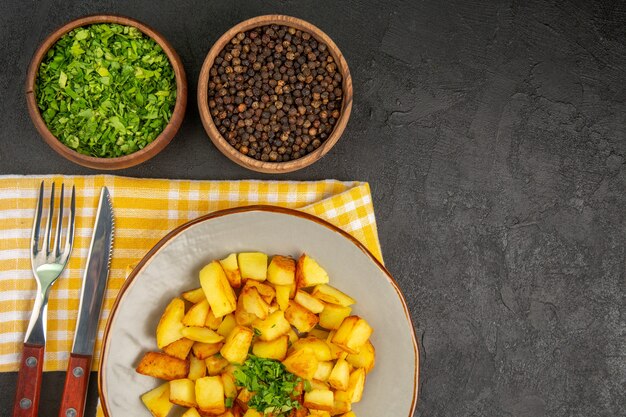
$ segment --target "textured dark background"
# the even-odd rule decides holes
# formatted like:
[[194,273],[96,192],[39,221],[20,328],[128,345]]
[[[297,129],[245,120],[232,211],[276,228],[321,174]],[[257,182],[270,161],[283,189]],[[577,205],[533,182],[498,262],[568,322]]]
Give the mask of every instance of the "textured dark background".
[[[197,77],[204,57],[213,42],[232,25],[251,16],[276,12],[302,17],[324,29],[341,48],[350,66],[355,88],[353,115],[344,135],[331,153],[312,167],[279,178],[300,180],[329,178],[366,180],[371,183],[385,261],[407,296],[421,346],[422,368],[417,416],[626,416],[626,299],[625,294],[626,208],[626,1],[487,1],[483,0],[365,1],[108,1],[4,1],[0,5],[0,174],[95,174],[64,160],[45,146],[28,119],[23,90],[26,67],[39,42],[56,27],[76,17],[97,12],[116,12],[140,19],[165,35],[182,57],[189,79],[190,100],[184,126],[170,146],[152,161],[118,173],[131,176],[206,179],[276,178],[249,172],[231,163],[214,148],[201,127],[195,100]],[[40,416],[55,416],[64,374],[46,374]],[[0,416],[9,416],[16,375],[3,373],[0,377]],[[89,401],[92,411],[96,392],[93,383]]]

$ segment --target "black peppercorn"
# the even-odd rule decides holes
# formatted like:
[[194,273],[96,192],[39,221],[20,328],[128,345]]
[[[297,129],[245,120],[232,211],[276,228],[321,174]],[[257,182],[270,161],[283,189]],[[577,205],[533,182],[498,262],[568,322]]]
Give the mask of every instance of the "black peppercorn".
[[297,159],[320,147],[329,136],[338,120],[343,97],[342,78],[334,58],[329,52],[326,44],[318,41],[309,33],[290,27],[275,25],[269,25],[237,33],[218,55],[209,73],[209,111],[219,131],[233,147],[243,154],[260,161],[281,162]]

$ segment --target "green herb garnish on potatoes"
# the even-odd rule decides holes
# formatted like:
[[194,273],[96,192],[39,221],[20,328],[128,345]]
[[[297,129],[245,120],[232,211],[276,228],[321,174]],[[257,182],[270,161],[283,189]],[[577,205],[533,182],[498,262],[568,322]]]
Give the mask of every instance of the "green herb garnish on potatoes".
[[40,65],[36,82],[35,95],[43,118],[51,133],[65,145],[81,154],[107,158],[128,155],[145,147],[161,133],[170,120],[176,101],[176,83],[174,71],[167,56],[159,45],[152,39],[133,27],[114,24],[95,24],[72,30],[60,38],[50,49]]
[[302,407],[296,398],[302,391],[303,386],[300,378],[288,372],[282,363],[274,360],[260,358],[250,354],[247,360],[234,373],[237,385],[246,389],[254,394],[248,402],[248,406],[264,414],[270,414],[277,417],[288,415],[290,411]]

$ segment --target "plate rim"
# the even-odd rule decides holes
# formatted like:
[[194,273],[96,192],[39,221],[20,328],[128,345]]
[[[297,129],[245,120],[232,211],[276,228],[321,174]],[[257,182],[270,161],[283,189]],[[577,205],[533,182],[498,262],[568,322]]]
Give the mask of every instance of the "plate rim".
[[98,366],[98,376],[97,385],[101,408],[105,417],[111,417],[107,405],[106,388],[104,382],[104,366],[109,345],[108,341],[111,325],[124,294],[128,289],[135,278],[161,249],[171,240],[194,225],[228,215],[245,213],[254,211],[276,213],[297,217],[314,222],[346,238],[372,260],[385,276],[396,292],[401,304],[406,318],[411,328],[411,336],[415,360],[413,396],[408,417],[412,416],[416,409],[419,392],[419,381],[420,359],[419,348],[414,325],[404,295],[397,282],[383,264],[357,239],[342,229],[319,217],[296,209],[267,205],[248,205],[215,211],[198,217],[176,227],[159,240],[142,258],[133,269],[122,285],[111,308],[104,330],[100,358]]

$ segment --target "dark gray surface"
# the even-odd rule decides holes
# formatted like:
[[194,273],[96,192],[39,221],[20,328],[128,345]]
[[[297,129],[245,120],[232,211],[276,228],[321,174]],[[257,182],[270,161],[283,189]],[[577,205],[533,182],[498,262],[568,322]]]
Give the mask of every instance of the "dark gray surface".
[[[204,56],[214,41],[233,24],[252,16],[274,12],[299,16],[319,26],[337,42],[351,67],[355,90],[353,115],[343,137],[329,155],[310,168],[279,178],[297,180],[331,178],[370,181],[386,263],[406,294],[421,345],[421,390],[417,416],[626,416],[625,234],[626,174],[626,2],[578,0],[570,1],[380,1],[141,1],[8,1],[0,3],[0,174],[95,174],[64,160],[47,148],[34,130],[26,111],[23,90],[26,67],[38,43],[56,27],[75,17],[94,12],[118,12],[144,21],[165,35],[182,57],[189,79],[190,100],[184,126],[170,146],[151,162],[117,173],[132,176],[207,179],[276,178],[246,171],[230,162],[213,147],[201,127],[195,101],[197,78]],[[41,416],[56,416],[63,374],[46,374]],[[8,416],[14,390],[15,375],[0,374],[0,416]],[[90,404],[93,411],[95,391],[90,391]]]

